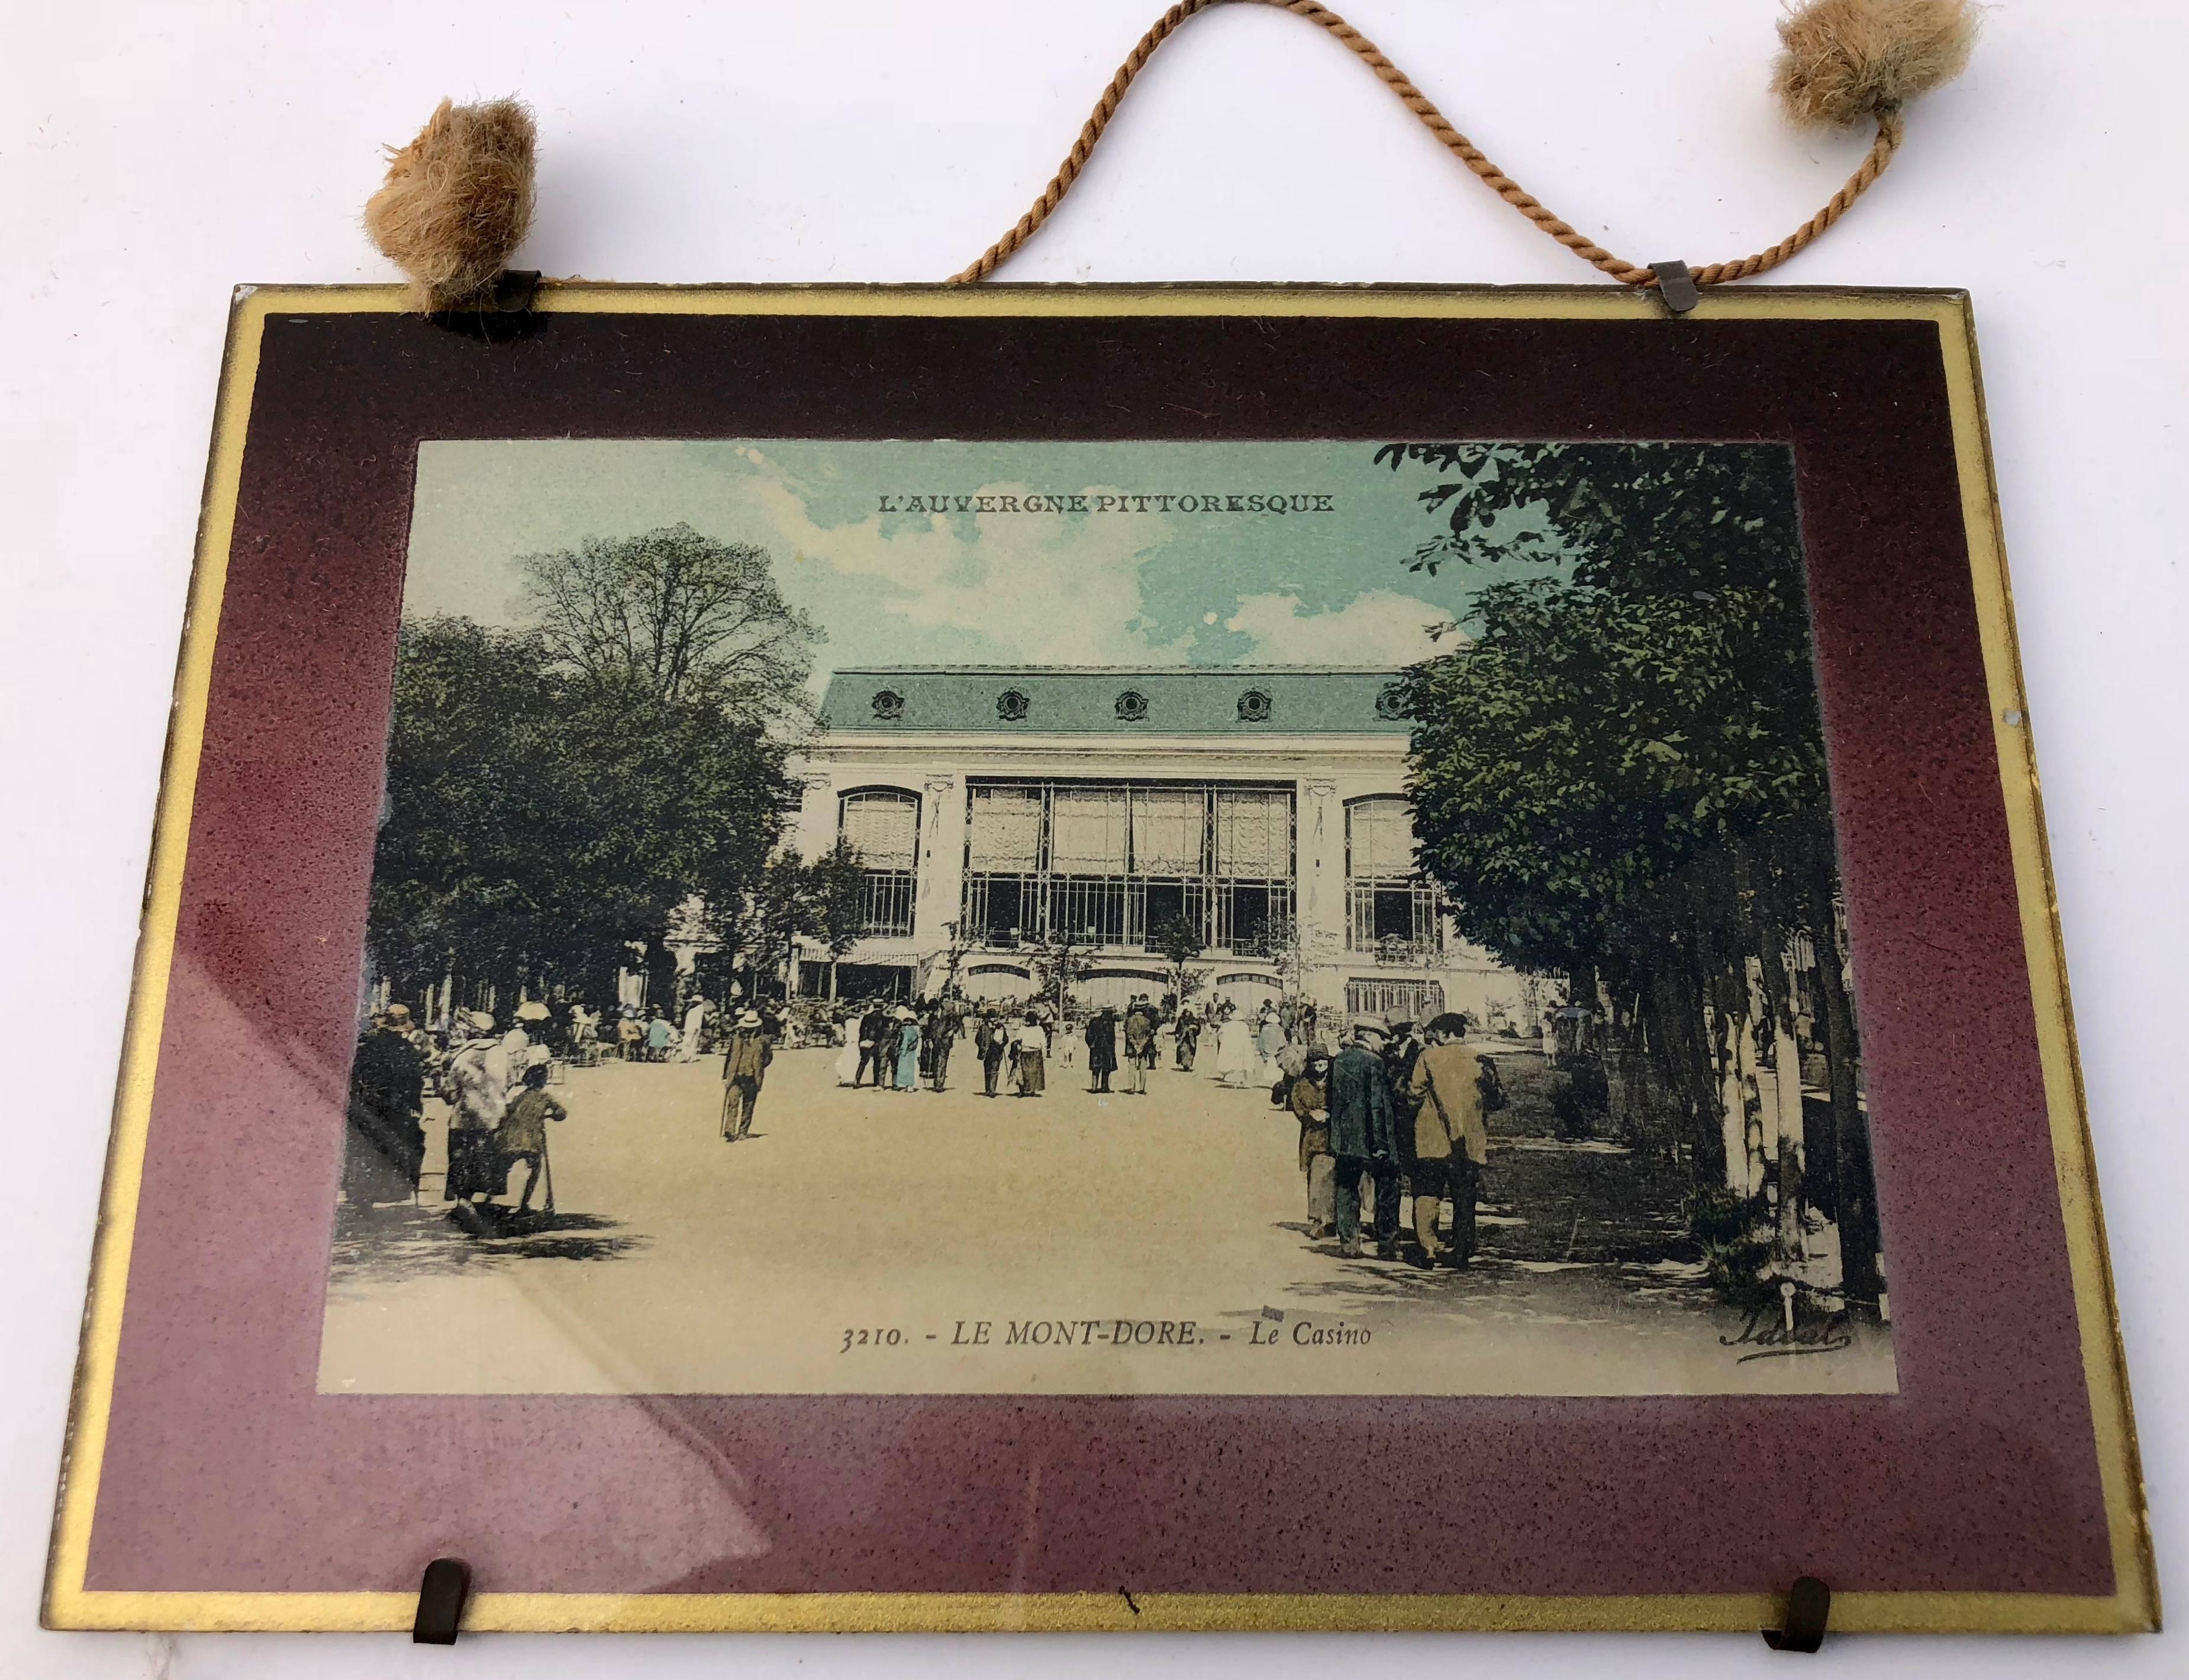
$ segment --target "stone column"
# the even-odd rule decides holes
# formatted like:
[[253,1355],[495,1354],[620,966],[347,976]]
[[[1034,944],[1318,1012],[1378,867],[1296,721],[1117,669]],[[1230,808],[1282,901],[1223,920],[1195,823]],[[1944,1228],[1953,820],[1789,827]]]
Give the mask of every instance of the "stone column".
[[925,777],[923,793],[914,938],[923,952],[946,950],[951,937],[946,925],[959,919],[962,907],[964,868],[968,815],[962,779],[956,772],[936,772]]
[[1309,777],[1299,781],[1297,809],[1297,905],[1304,948],[1312,964],[1306,988],[1320,1007],[1341,1010],[1344,1003],[1343,966],[1346,956],[1345,814],[1334,779]]

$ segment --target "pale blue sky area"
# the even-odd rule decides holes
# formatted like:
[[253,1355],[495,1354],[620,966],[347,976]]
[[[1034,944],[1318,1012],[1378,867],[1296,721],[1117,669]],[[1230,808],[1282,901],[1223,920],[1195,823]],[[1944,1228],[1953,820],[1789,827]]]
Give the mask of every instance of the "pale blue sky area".
[[[526,621],[518,557],[683,522],[718,540],[755,543],[772,552],[782,591],[828,631],[815,679],[832,668],[879,664],[1404,664],[1433,651],[1428,627],[1462,614],[1473,593],[1491,580],[1546,572],[1541,563],[1446,568],[1438,579],[1407,569],[1413,550],[1443,527],[1417,499],[1434,474],[1377,465],[1372,442],[1124,443],[468,440],[421,444],[405,597],[406,614],[455,613],[501,625]],[[1157,496],[1326,499],[1332,511],[1266,514],[1160,511]],[[957,497],[1087,497],[1089,512],[957,512]],[[900,511],[912,496],[945,498],[946,512]],[[1094,512],[1101,497],[1151,499]]]

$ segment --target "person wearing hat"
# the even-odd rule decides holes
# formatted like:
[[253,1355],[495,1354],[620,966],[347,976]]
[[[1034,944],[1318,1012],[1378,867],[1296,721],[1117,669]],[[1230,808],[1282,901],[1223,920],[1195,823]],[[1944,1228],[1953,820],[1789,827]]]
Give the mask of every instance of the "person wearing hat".
[[757,1010],[747,1006],[739,1015],[727,1042],[723,1068],[725,1091],[721,1133],[726,1141],[738,1141],[749,1134],[759,1094],[773,1054],[773,1043]]
[[858,1021],[857,1030],[861,1055],[851,1083],[856,1089],[871,1068],[874,1089],[882,1089],[893,1080],[895,1024],[880,999],[874,1000]]
[[1308,1216],[1307,1236],[1314,1242],[1331,1236],[1335,1221],[1335,1160],[1332,1146],[1329,1108],[1329,1060],[1319,1052],[1309,1055],[1300,1075],[1285,1089],[1283,1101],[1299,1122],[1298,1165],[1305,1180]]
[[1038,1097],[1044,1094],[1049,1035],[1039,1012],[1030,1009],[1013,1035],[1016,1051],[1015,1072],[1019,1097]]
[[995,1097],[999,1077],[1010,1038],[1010,1031],[999,1019],[996,1007],[993,1004],[984,1007],[975,1030],[974,1046],[982,1067],[984,1098]]
[[1226,1086],[1249,1087],[1253,1084],[1258,1062],[1254,1029],[1234,1003],[1227,1000],[1219,1006],[1220,1024],[1218,1029],[1218,1077]]
[[1175,1068],[1179,1071],[1191,1072],[1194,1066],[1201,1030],[1201,1021],[1190,1004],[1180,1004],[1174,1024],[1174,1057]]
[[657,1008],[652,1013],[646,1027],[645,1059],[652,1063],[666,1061],[668,1052],[676,1041],[677,1032],[663,1010]]
[[1121,1029],[1127,1072],[1126,1094],[1146,1095],[1147,1074],[1156,1058],[1156,1022],[1153,1010],[1144,997],[1136,998],[1123,1018]]
[[[1462,1015],[1447,1012],[1429,1021],[1427,1031],[1428,1045],[1416,1060],[1409,1089],[1419,1101],[1414,1128],[1415,1160],[1412,1174],[1414,1230],[1421,1252],[1416,1264],[1431,1267],[1441,1258],[1457,1268],[1469,1265],[1475,1244],[1476,1208],[1481,1171],[1487,1157],[1487,1135],[1482,1116],[1480,1055],[1464,1042],[1468,1023]],[[1448,1194],[1454,1205],[1452,1241],[1448,1248],[1439,1242],[1437,1227],[1441,1202]]]
[[907,1093],[918,1089],[922,1033],[918,1018],[909,1007],[900,1004],[895,1012],[897,1027],[894,1089]]
[[961,1018],[948,999],[938,999],[930,1008],[925,1029],[927,1039],[925,1057],[930,1089],[937,1095],[946,1091],[949,1061],[961,1027]]
[[[1117,1021],[1111,1009],[1106,1004],[1097,1009],[1086,1021],[1083,1031],[1089,1050],[1088,1063],[1091,1093],[1106,1094],[1111,1092],[1111,1081],[1117,1066]],[[1068,1034],[1060,1032],[1060,1041],[1068,1038]]]
[[[444,1075],[444,1092],[452,1107],[446,1135],[447,1164],[443,1197],[455,1203],[455,1215],[475,1233],[484,1228],[479,1205],[502,1191],[506,1181],[493,1134],[505,1114],[514,1075],[506,1040],[495,1038],[494,1016],[484,1011],[472,1011],[462,1019],[471,1037],[452,1055]],[[521,1030],[512,1032],[520,1049],[526,1042]]]
[[[568,1117],[565,1107],[546,1090],[552,1055],[545,1046],[534,1046],[526,1053],[518,1092],[495,1132],[495,1145],[501,1156],[504,1185],[510,1168],[523,1161],[530,1168],[516,1211],[520,1216],[529,1212],[530,1202],[547,1157],[546,1122],[561,1122]],[[551,1173],[544,1212],[554,1213]]]
[[[1382,1021],[1365,1017],[1355,1021],[1350,1041],[1332,1060],[1328,1079],[1327,1106],[1332,1151],[1335,1159],[1334,1223],[1340,1247],[1361,1257],[1395,1258],[1400,1193],[1394,1105],[1381,1055],[1384,1036]],[[1363,1236],[1360,1228],[1360,1200],[1364,1178],[1373,1185],[1373,1242]]]
[[1392,1023],[1381,1054],[1387,1082],[1393,1096],[1396,1128],[1396,1157],[1402,1198],[1412,1181],[1415,1162],[1414,1137],[1420,1099],[1411,1089],[1411,1075],[1423,1044],[1416,1023],[1410,1019]]
[[410,1011],[396,1003],[382,1012],[359,1043],[351,1072],[343,1180],[344,1194],[352,1206],[368,1213],[376,1205],[407,1201],[416,1191],[424,1154],[422,1114],[426,1061],[412,1038]]
[[760,1106],[760,1084],[768,1078],[768,1063],[775,1060],[775,1042],[756,1009],[744,1009],[729,1032],[729,1042],[722,1051],[722,1142],[732,1145],[753,1129],[753,1109]]

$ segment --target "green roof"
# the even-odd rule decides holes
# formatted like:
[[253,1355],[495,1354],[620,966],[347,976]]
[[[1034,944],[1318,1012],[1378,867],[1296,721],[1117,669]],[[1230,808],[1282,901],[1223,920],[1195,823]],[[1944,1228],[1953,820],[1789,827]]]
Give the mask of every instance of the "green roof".
[[1102,667],[918,666],[846,669],[831,675],[822,704],[823,721],[829,730],[845,732],[1130,735],[1338,733],[1405,736],[1408,722],[1378,708],[1400,674],[1395,668],[1230,666],[1143,668]]

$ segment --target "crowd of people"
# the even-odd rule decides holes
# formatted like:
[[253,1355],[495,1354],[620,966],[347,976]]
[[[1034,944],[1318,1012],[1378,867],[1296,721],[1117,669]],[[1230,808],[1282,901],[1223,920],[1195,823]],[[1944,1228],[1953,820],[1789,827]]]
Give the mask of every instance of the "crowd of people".
[[[477,1235],[530,1213],[534,1195],[544,1187],[543,1213],[555,1208],[547,1127],[567,1118],[567,1109],[547,1089],[555,1057],[553,1018],[544,1004],[525,1004],[505,1030],[485,1011],[458,1011],[441,1032],[429,1032],[416,1022],[406,1005],[394,1003],[376,1012],[356,1051],[351,1076],[343,1186],[347,1200],[361,1213],[416,1199],[425,1167],[424,1104],[429,1088],[449,1105],[444,1197],[457,1220]],[[501,1205],[514,1168],[529,1169],[515,1208]]]
[[[1466,1267],[1475,1251],[1475,1213],[1488,1142],[1484,1117],[1505,1102],[1496,1061],[1470,1041],[1464,1015],[1442,1013],[1422,1025],[1363,1016],[1334,1027],[1309,999],[1269,1000],[1251,1012],[1225,998],[1204,1010],[1138,993],[1122,1008],[1103,1004],[1074,1019],[1045,999],[1020,1005],[955,997],[832,1007],[796,1027],[806,1037],[842,1035],[833,1072],[839,1085],[901,1094],[946,1092],[956,1048],[965,1044],[979,1066],[981,1096],[1042,1097],[1055,1069],[1077,1069],[1082,1049],[1090,1095],[1145,1095],[1167,1033],[1174,1070],[1195,1072],[1205,1037],[1213,1044],[1215,1080],[1231,1089],[1262,1089],[1296,1120],[1309,1241],[1332,1240],[1349,1256]],[[749,1138],[768,1071],[789,1023],[767,1003],[722,1008],[694,995],[674,1025],[665,1011],[625,1010],[604,1018],[579,1005],[523,1002],[505,1029],[486,1011],[457,1011],[439,1032],[423,1030],[399,1003],[376,1012],[357,1050],[351,1084],[344,1193],[360,1209],[416,1199],[424,1167],[424,1098],[430,1089],[449,1104],[444,1199],[459,1224],[480,1235],[526,1215],[544,1183],[543,1212],[554,1211],[548,1128],[568,1113],[547,1087],[558,1059],[595,1060],[603,1043],[632,1061],[722,1056],[721,1138],[732,1143]],[[518,1167],[528,1169],[513,1208],[501,1203]],[[1411,1243],[1401,1245],[1400,1209],[1411,1196]]]
[[[1216,1080],[1235,1089],[1264,1089],[1299,1123],[1298,1168],[1305,1184],[1308,1236],[1359,1257],[1465,1268],[1473,1256],[1481,1168],[1488,1156],[1485,1117],[1505,1103],[1496,1061],[1468,1038],[1471,1024],[1459,1013],[1440,1014],[1424,1024],[1363,1017],[1334,1028],[1310,1000],[1270,1000],[1250,1013],[1224,999],[1205,1012],[1138,993],[1123,1008],[1102,1004],[1072,1020],[1044,1000],[1020,1006],[942,997],[915,1004],[875,999],[846,1012],[834,1072],[839,1086],[903,1093],[946,1091],[954,1047],[967,1042],[980,1066],[982,1096],[1041,1097],[1052,1070],[1075,1066],[1083,1049],[1089,1094],[1145,1095],[1168,1032],[1173,1067],[1194,1072],[1204,1035],[1213,1039]],[[1399,1225],[1402,1201],[1411,1196],[1411,1241],[1402,1245]]]
[[[1411,1196],[1411,1245],[1402,1256],[1417,1266],[1469,1266],[1476,1247],[1476,1210],[1489,1145],[1485,1117],[1505,1104],[1496,1062],[1468,1041],[1469,1024],[1464,1015],[1447,1012],[1422,1026],[1365,1017],[1352,1023],[1342,1048],[1312,1040],[1284,1085],[1287,1104],[1300,1123],[1298,1166],[1305,1181],[1309,1239],[1335,1237],[1342,1253],[1384,1259],[1402,1259],[1398,1218],[1402,1196]],[[1441,1212],[1447,1202],[1452,1208],[1449,1241],[1441,1234]]]

